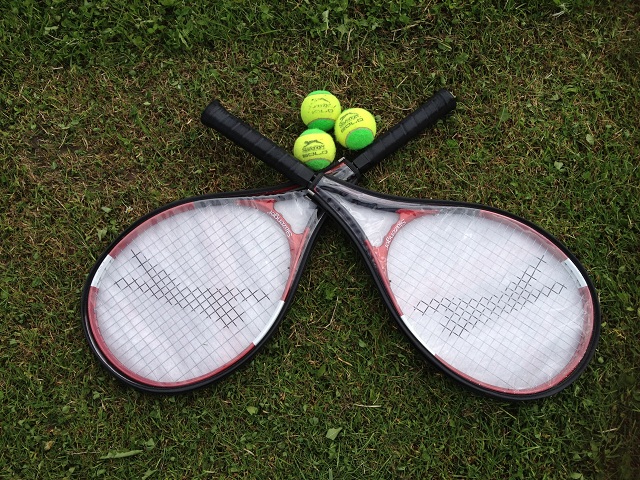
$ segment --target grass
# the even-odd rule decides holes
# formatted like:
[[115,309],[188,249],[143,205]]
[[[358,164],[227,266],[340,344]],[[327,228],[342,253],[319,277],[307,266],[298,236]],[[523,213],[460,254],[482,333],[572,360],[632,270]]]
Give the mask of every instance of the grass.
[[[640,10],[635,2],[544,1],[518,2],[440,0],[422,3],[413,0],[309,3],[225,1],[195,5],[176,0],[147,2],[99,1],[89,2],[5,0],[1,19],[0,160],[0,478],[462,478],[633,479],[640,473],[640,274],[640,82]],[[283,178],[198,124],[199,112],[213,97],[288,149],[300,131],[299,103],[308,91],[327,87],[351,105],[373,110],[383,131],[443,85],[459,96],[458,112],[445,124],[418,139],[369,174],[363,185],[389,194],[479,202],[506,209],[530,219],[559,237],[586,265],[600,294],[604,321],[601,341],[593,362],[575,385],[547,400],[511,405],[470,394],[423,361],[393,325],[356,251],[334,225],[328,224],[306,269],[294,303],[278,333],[249,366],[218,385],[184,396],[152,397],[118,385],[94,360],[81,333],[79,302],[81,286],[96,257],[121,230],[152,208],[185,196],[276,184]]]

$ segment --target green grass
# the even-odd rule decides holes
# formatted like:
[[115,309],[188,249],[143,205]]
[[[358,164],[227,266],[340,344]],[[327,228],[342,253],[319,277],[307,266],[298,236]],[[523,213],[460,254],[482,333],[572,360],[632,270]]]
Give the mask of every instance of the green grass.
[[[255,2],[232,0],[191,5],[179,0],[90,2],[5,0],[0,18],[0,227],[0,478],[462,478],[633,479],[640,475],[640,86],[640,10],[636,2],[395,1]],[[326,87],[350,106],[369,108],[378,116],[380,131],[390,127],[439,87],[448,87],[460,99],[456,115],[369,173],[364,186],[389,194],[481,202],[520,214],[558,236],[588,268],[600,295],[604,322],[601,341],[593,361],[577,383],[553,398],[521,404],[498,402],[469,393],[425,363],[395,327],[354,248],[336,226],[328,223],[305,271],[295,301],[276,336],[248,367],[215,386],[185,396],[153,397],[119,385],[97,363],[84,340],[79,315],[80,292],[87,273],[104,247],[135,219],[160,205],[186,196],[269,185],[284,179],[199,124],[199,113],[213,97],[288,149],[302,129],[297,110],[306,92]]]

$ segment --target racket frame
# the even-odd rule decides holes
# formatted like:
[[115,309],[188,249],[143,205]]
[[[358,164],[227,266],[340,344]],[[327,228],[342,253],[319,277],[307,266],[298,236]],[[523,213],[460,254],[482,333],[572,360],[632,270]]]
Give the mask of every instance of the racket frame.
[[[93,281],[107,258],[115,250],[121,248],[121,242],[142,225],[165,212],[196,202],[219,199],[245,198],[271,196],[278,196],[289,192],[302,190],[298,185],[289,182],[275,186],[195,196],[182,199],[164,205],[142,216],[122,232],[103,252],[93,266],[85,282],[82,293],[81,312],[83,331],[91,350],[108,372],[121,382],[143,392],[159,394],[180,394],[204,387],[220,380],[235,372],[253,359],[272,335],[276,332],[292,302],[303,270],[327,215],[319,209],[317,224],[308,237],[307,247],[302,249],[301,254],[297,262],[298,268],[288,283],[283,305],[275,320],[257,343],[218,372],[196,381],[190,381],[182,385],[173,385],[166,387],[156,386],[127,374],[123,370],[105,351],[105,346],[93,331],[91,318]],[[331,168],[335,169],[341,165],[337,163]]]
[[[346,220],[350,215],[340,214],[344,207],[328,199],[332,198],[317,192],[315,185],[321,179],[317,178],[308,193],[322,211],[338,213],[330,215],[343,229],[357,248],[364,259],[380,292],[382,297],[396,324],[420,353],[441,371],[472,390],[493,398],[510,401],[534,400],[554,395],[572,384],[585,370],[593,357],[598,344],[600,333],[600,308],[595,287],[586,270],[573,253],[556,238],[539,226],[517,215],[493,207],[471,202],[439,200],[410,199],[412,203],[426,207],[458,207],[474,209],[503,217],[515,221],[542,236],[546,241],[565,255],[577,269],[584,280],[591,300],[591,335],[584,354],[580,360],[564,379],[550,387],[534,393],[519,393],[515,391],[501,391],[490,386],[485,386],[447,365],[425,347],[417,338],[398,313],[398,308],[389,289],[388,279],[382,277],[378,266],[366,244],[366,236]],[[408,202],[407,197],[377,193],[355,185],[348,185],[350,190],[393,202]],[[331,180],[343,185],[347,184],[341,180],[327,175]]]

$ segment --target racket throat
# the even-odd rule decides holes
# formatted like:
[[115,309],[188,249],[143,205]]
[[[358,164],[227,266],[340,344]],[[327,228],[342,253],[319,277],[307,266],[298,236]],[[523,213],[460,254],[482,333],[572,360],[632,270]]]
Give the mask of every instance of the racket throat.
[[379,287],[384,290],[385,296],[389,299],[400,316],[404,314],[403,313],[392,292],[391,286],[388,274],[387,264],[388,254],[388,247],[383,244],[383,245],[377,247],[371,244],[370,240],[365,240],[364,244],[368,254],[369,259],[372,264],[376,274],[374,276],[378,281]]
[[328,173],[332,178],[342,180],[346,182],[356,183],[361,177],[361,172],[355,165],[344,157],[340,158],[335,165],[323,172],[318,172],[312,179],[307,188],[306,194],[309,198],[313,198],[316,194],[316,190],[317,186]]
[[390,300],[400,316],[402,316],[403,312],[396,300],[395,296],[391,287],[391,283],[388,273],[388,263],[389,251],[393,241],[400,230],[410,222],[415,219],[434,212],[428,211],[402,210],[397,210],[398,219],[394,225],[392,226],[384,237],[382,244],[375,247],[369,239],[365,240],[365,245],[372,262],[377,270],[382,286],[386,290],[386,295]]

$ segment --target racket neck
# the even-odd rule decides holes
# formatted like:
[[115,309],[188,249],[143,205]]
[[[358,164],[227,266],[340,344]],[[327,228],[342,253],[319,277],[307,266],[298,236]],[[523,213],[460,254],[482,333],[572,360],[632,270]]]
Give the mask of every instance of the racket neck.
[[355,184],[362,178],[362,172],[351,162],[343,157],[337,161],[335,166],[324,171],[317,172],[306,187],[308,197],[314,198],[318,183],[324,178],[329,175],[331,179],[342,181],[346,183]]

